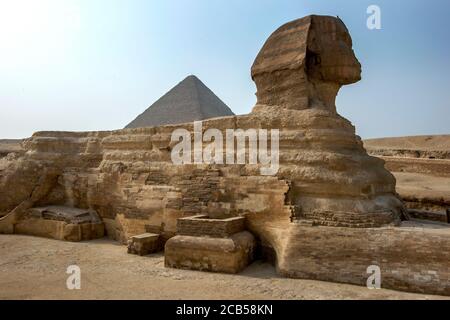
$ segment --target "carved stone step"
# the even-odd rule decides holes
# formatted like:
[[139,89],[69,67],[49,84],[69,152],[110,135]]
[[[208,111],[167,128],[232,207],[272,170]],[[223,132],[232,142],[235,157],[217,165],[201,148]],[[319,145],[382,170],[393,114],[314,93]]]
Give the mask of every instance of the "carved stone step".
[[254,236],[249,231],[243,231],[235,234],[228,238],[215,238],[178,235],[168,240],[165,246],[165,266],[175,268],[205,271],[229,273],[237,273],[244,269],[253,259],[255,244]]
[[198,215],[189,217],[181,218],[177,219],[177,234],[190,236],[207,237],[226,238],[245,229],[245,217],[232,217],[221,219],[210,218],[205,215]]

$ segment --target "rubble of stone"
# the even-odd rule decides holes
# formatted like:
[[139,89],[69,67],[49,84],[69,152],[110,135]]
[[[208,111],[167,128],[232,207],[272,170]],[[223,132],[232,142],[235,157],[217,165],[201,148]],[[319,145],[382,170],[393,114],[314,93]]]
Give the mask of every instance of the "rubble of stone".
[[[0,221],[0,232],[12,232],[28,208],[63,204],[78,208],[91,208],[102,218],[108,236],[124,243],[134,236],[148,232],[159,234],[165,242],[165,255],[168,266],[229,272],[237,272],[250,261],[253,246],[272,259],[279,273],[286,276],[366,285],[368,266],[377,265],[382,269],[382,287],[387,288],[450,295],[450,230],[446,224],[439,229],[429,228],[406,221],[408,214],[396,191],[394,176],[384,168],[384,160],[368,155],[352,124],[336,112],[335,99],[340,87],[360,80],[361,67],[352,50],[352,40],[346,27],[340,19],[328,16],[309,16],[285,24],[271,35],[257,56],[251,72],[257,87],[257,102],[250,114],[203,120],[203,130],[214,128],[219,130],[259,128],[280,130],[279,169],[274,177],[260,175],[260,164],[204,164],[176,165],[171,161],[172,131],[182,128],[193,133],[193,123],[110,131],[88,132],[38,132],[25,142],[26,153],[17,160],[2,162],[0,169],[0,212],[7,214]],[[209,235],[209,228],[194,235],[178,234],[179,219],[199,215],[220,220],[236,217],[245,217],[245,230],[220,237]]]

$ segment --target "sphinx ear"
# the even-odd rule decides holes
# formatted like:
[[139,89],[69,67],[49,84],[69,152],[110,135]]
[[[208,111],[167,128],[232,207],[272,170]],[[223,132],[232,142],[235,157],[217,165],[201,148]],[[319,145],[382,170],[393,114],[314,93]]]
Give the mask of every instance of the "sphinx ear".
[[321,64],[321,58],[320,54],[315,52],[308,49],[307,48],[306,59],[306,64],[311,67],[318,66]]
[[310,30],[308,37],[306,52],[305,61],[305,65],[307,74],[311,77],[317,78],[320,77],[320,68],[322,60],[320,53],[320,48],[316,38],[314,30]]
[[321,66],[322,60],[320,54],[311,50],[308,48],[306,52],[305,63],[306,72],[310,78],[314,78],[317,79],[321,78]]

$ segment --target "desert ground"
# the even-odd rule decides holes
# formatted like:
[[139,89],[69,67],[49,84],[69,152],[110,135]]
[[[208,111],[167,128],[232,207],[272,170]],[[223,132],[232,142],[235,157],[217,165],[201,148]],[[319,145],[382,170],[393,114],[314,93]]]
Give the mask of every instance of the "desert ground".
[[[450,299],[440,296],[416,294],[382,289],[376,290],[358,286],[308,280],[282,278],[276,274],[274,267],[267,263],[256,261],[244,271],[236,275],[203,272],[165,268],[163,254],[154,254],[143,257],[127,254],[126,247],[111,240],[105,239],[76,243],[19,235],[0,235],[0,299]],[[81,268],[81,290],[68,290],[66,286],[67,277],[66,268],[74,263]]]
[[386,138],[368,139],[364,141],[364,146],[368,149],[401,149],[429,151],[445,151],[450,152],[450,135],[425,135],[423,136],[412,136],[396,137]]
[[14,152],[18,152],[22,151],[22,147],[21,144],[22,140],[20,139],[0,139],[0,158],[5,156],[9,153]]
[[430,198],[434,197],[446,199],[446,201],[450,203],[450,177],[442,177],[431,175],[417,173],[403,172],[394,172],[394,176],[396,177],[397,181],[397,192],[405,196],[418,196]]
[[373,139],[365,140],[364,145],[369,154],[382,158],[386,162],[385,167],[390,170],[397,180],[396,187],[398,193],[407,203],[410,208],[435,211],[444,212],[446,208],[450,208],[450,135],[430,135],[426,136],[415,136]]

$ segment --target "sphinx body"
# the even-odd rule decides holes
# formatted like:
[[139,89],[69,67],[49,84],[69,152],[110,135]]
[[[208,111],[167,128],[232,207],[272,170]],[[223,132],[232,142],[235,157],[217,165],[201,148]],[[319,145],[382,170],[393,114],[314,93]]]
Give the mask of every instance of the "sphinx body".
[[[361,67],[353,52],[351,38],[343,22],[337,18],[325,16],[309,16],[283,25],[271,35],[259,53],[252,68],[252,75],[257,87],[257,103],[250,114],[203,120],[203,131],[213,127],[220,130],[258,128],[280,129],[279,171],[273,176],[260,176],[260,165],[238,164],[216,164],[174,165],[171,160],[171,134],[175,129],[184,128],[192,132],[193,124],[187,124],[96,132],[38,132],[25,142],[26,153],[18,158],[11,157],[3,159],[0,165],[0,212],[6,213],[3,230],[15,230],[10,226],[20,222],[21,212],[33,206],[63,205],[96,210],[105,223],[107,235],[124,242],[131,236],[150,230],[156,230],[167,238],[176,234],[177,218],[199,214],[214,216],[245,216],[248,230],[254,234],[264,252],[273,259],[280,273],[290,276],[365,284],[365,270],[385,250],[396,253],[403,240],[385,242],[384,234],[406,217],[404,208],[395,191],[395,179],[384,167],[384,162],[367,154],[352,124],[336,112],[335,99],[340,87],[360,80]],[[447,240],[434,239],[445,247],[450,244]],[[407,247],[404,252],[414,254],[414,247]],[[400,280],[394,277],[393,286]],[[438,256],[438,263],[446,256]],[[447,281],[443,290],[449,290]],[[405,274],[401,281],[407,282]]]

